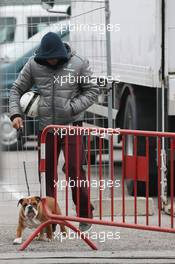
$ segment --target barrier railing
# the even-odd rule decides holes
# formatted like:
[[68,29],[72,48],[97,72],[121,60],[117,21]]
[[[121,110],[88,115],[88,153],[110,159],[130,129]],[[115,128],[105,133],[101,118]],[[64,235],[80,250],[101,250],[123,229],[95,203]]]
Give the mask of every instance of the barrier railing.
[[[118,129],[88,128],[69,126],[51,125],[44,129],[41,136],[40,157],[41,191],[42,204],[48,219],[45,223],[41,224],[25,242],[21,245],[20,250],[24,250],[37,234],[46,226],[52,223],[63,224],[71,229],[79,235],[81,235],[81,231],[70,222],[81,222],[93,224],[137,229],[164,232],[175,233],[174,222],[174,163],[175,133],[168,133],[141,131],[137,131]],[[47,206],[46,199],[46,175],[47,171],[46,150],[46,140],[48,133],[52,133],[54,141],[54,190],[55,206],[57,201],[58,185],[59,178],[57,166],[58,152],[60,152],[60,144],[62,144],[65,161],[64,169],[65,175],[65,214],[61,215],[57,215],[50,212]],[[99,158],[97,166],[97,172],[96,179],[99,183],[98,187],[99,211],[98,217],[92,218],[91,212],[92,212],[91,198],[92,188],[91,184],[92,180],[91,149],[91,141],[93,136],[98,136],[98,154]],[[104,174],[103,157],[103,148],[107,137],[110,141],[108,177],[109,183],[108,203],[110,207],[110,216],[106,219],[103,214],[103,200],[104,190],[102,187],[102,183],[106,176],[106,170]],[[165,140],[166,150],[167,155],[166,160],[168,169],[165,176],[169,177],[169,198],[170,202],[169,207],[170,221],[164,220],[164,215],[163,210],[166,205],[162,203],[162,190],[161,185],[164,184],[162,174],[165,170],[162,157],[162,140]],[[119,173],[115,170],[114,147],[114,138],[120,137],[122,144],[122,172],[120,184],[121,189],[116,189],[114,183],[116,179],[119,179]],[[76,191],[74,194],[74,202],[76,205],[76,216],[69,214],[68,184],[73,170],[76,170],[76,177],[73,178],[76,183]],[[157,223],[151,223],[149,210],[150,188],[157,190],[157,198],[155,198],[157,205]],[[126,199],[128,195],[125,186],[128,180],[133,188],[133,206],[134,212],[132,220],[126,216]],[[82,176],[81,168],[82,164],[82,157],[84,153],[81,149],[82,145],[82,135],[86,137],[87,147],[87,176]],[[138,198],[140,190],[145,196],[145,211],[144,222],[140,223],[138,213]],[[86,187],[84,186],[88,199],[83,201],[86,208],[86,216],[82,216],[82,194],[83,190],[80,184],[83,178],[86,183]],[[116,212],[116,196],[117,192],[121,192],[121,217]],[[82,239],[93,249],[97,249],[96,245],[87,237],[83,235]],[[74,148],[73,155],[69,148]],[[74,138],[74,145],[72,144],[71,137]]]

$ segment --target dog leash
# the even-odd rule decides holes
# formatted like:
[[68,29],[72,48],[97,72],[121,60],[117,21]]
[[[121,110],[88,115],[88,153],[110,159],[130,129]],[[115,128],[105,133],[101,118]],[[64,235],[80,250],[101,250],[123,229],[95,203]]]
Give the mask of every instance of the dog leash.
[[22,160],[24,172],[26,185],[28,194],[29,197],[30,195],[30,190],[28,180],[26,166],[26,161],[24,159],[24,154],[23,139],[23,130],[24,129],[21,128],[17,129],[17,140],[20,141],[21,145],[21,148],[23,156],[23,162]]

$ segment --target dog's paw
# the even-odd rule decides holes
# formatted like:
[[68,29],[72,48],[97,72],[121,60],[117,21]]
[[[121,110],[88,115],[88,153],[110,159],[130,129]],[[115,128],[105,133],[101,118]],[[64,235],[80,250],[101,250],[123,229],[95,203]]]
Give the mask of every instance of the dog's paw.
[[36,237],[35,238],[36,241],[51,242],[52,240],[52,238],[49,238],[44,235],[46,234],[41,234],[43,235],[40,235]]
[[34,240],[39,241],[45,241],[45,236],[44,235],[40,235],[34,238],[36,239]]
[[20,238],[15,238],[13,242],[13,245],[17,245],[22,244],[22,237],[18,237]]

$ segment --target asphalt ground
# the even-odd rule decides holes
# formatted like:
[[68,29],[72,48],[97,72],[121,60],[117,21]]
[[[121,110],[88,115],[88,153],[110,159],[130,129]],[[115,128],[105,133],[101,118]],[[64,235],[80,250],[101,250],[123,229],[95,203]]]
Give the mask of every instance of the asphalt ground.
[[[19,246],[13,244],[18,217],[17,199],[26,194],[26,188],[24,178],[21,153],[17,156],[14,151],[4,158],[3,179],[0,185],[0,263],[4,264],[9,263],[17,264],[22,263],[27,264],[32,262],[37,264],[42,263],[117,263],[151,263],[175,263],[175,234],[164,233],[122,228],[102,226],[103,225],[94,225],[88,235],[96,245],[98,250],[94,251],[88,247],[85,243],[70,232],[67,238],[61,240],[58,228],[56,239],[50,242],[42,241],[33,241],[23,252],[19,251]],[[25,157],[28,161],[27,166],[30,188],[34,194],[38,192],[39,188],[38,180],[36,177],[37,172],[36,165],[36,153],[32,152],[27,152]],[[154,198],[155,210],[154,215],[149,216],[149,220],[152,225],[157,225],[158,217],[156,207],[158,201]],[[170,216],[164,214],[163,219],[165,225],[170,225]],[[141,224],[145,224],[145,217],[139,216],[137,221]],[[24,233],[24,240],[28,237],[32,230],[26,229]],[[128,216],[125,221],[129,223],[133,221],[133,216]],[[120,197],[120,190],[118,189],[117,193]],[[121,167],[118,172],[121,173]],[[18,159],[20,162],[17,166]],[[118,220],[121,220],[119,215]],[[109,218],[104,219],[109,221]]]
[[[57,227],[56,236],[55,240],[51,241],[52,242],[34,240],[24,251],[19,251],[19,245],[13,245],[13,240],[15,237],[15,233],[17,222],[17,208],[15,208],[15,204],[13,205],[6,206],[2,205],[0,207],[1,214],[0,219],[0,263],[28,263],[32,261],[34,263],[168,263],[175,263],[175,234],[164,233],[122,228],[102,226],[103,225],[94,225],[88,235],[89,238],[94,242],[98,249],[96,252],[90,248],[68,228],[68,238],[64,238],[59,235],[59,227]],[[31,234],[32,230],[26,229],[24,233],[23,240],[24,240]],[[151,216],[152,223],[157,221],[157,215]],[[145,221],[145,217],[139,217],[140,223]],[[127,217],[126,221],[130,222],[132,217]],[[9,215],[10,219],[8,219],[8,211],[10,211]],[[170,216],[166,216],[168,222]]]

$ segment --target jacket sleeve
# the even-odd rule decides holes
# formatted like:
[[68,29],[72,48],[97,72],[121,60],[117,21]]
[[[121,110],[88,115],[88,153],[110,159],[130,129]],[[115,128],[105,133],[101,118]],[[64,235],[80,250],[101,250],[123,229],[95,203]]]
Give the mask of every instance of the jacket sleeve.
[[23,115],[21,111],[20,104],[20,99],[23,94],[29,90],[33,85],[33,81],[31,71],[31,60],[29,59],[27,63],[26,63],[21,71],[18,76],[17,80],[15,81],[14,82],[12,88],[11,86],[9,101],[9,106],[10,118],[12,121],[15,117]]
[[88,60],[84,60],[81,72],[79,78],[79,87],[80,91],[79,95],[78,95],[71,100],[71,106],[75,115],[80,113],[84,111],[88,108],[96,101],[99,94],[99,88],[97,84],[96,84],[94,80],[92,82],[92,70],[90,69],[89,62]]

